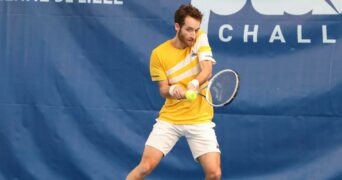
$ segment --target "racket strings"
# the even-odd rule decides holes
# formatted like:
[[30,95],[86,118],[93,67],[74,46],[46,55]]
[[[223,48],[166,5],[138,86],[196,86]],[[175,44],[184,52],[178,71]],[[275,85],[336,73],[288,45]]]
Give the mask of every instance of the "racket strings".
[[212,105],[217,106],[222,106],[230,102],[231,100],[234,96],[236,92],[236,86],[238,83],[237,75],[233,72],[229,71],[225,71],[213,78],[209,88],[208,87],[209,92],[207,94],[208,101],[210,101]]

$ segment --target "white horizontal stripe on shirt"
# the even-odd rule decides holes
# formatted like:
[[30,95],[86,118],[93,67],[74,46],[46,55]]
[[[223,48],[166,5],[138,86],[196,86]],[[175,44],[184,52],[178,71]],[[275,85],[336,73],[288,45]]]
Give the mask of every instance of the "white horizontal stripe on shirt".
[[199,73],[201,69],[200,66],[200,64],[197,64],[196,66],[190,69],[179,75],[175,77],[170,79],[169,82],[169,83],[173,84],[178,82],[186,78]]
[[193,55],[195,54],[191,52],[192,53],[190,53],[186,56],[184,60],[181,61],[173,67],[168,70],[167,70],[166,74],[169,75],[170,75],[175,72],[179,70],[189,64],[194,60],[195,60],[197,56]]

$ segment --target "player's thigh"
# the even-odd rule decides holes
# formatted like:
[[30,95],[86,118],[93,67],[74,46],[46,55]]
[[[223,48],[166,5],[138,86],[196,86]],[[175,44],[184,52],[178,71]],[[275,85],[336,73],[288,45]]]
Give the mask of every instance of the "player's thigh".
[[159,163],[163,157],[165,155],[161,151],[151,146],[147,145],[146,145],[144,150],[142,158],[140,164],[141,166],[145,166],[145,168],[150,169],[154,169]]
[[199,157],[198,156],[198,160],[201,165],[206,173],[209,172],[214,172],[221,171],[221,160],[220,153],[218,152],[210,152],[205,154],[204,154]]
[[194,159],[197,160],[201,156],[205,154],[213,152],[217,152],[220,153],[220,151],[216,135],[214,130],[215,124],[213,123],[203,123],[205,124],[191,125],[187,126],[186,129],[187,130],[186,137],[192,153]]
[[167,122],[161,121],[157,121],[153,127],[153,129],[148,138],[145,144],[149,146],[159,150],[160,151],[166,156],[169,152],[171,150],[182,135],[182,134],[178,126]]

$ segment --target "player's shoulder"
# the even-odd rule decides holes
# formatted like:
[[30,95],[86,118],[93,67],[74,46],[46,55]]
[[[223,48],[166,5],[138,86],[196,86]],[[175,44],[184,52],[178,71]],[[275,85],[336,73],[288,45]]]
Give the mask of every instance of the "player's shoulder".
[[157,50],[167,48],[169,45],[170,47],[170,40],[167,40],[163,42],[156,46],[153,50]]
[[168,41],[165,41],[157,46],[152,50],[152,52],[157,53],[163,51],[164,51],[169,48],[170,44],[170,40],[166,40]]
[[207,36],[207,33],[201,29],[200,29],[197,34],[196,37],[197,38],[199,38],[201,36]]

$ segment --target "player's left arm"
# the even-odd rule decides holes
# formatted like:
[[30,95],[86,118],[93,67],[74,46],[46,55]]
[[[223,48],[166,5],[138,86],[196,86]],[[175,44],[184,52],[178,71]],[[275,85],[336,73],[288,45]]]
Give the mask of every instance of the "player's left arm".
[[199,85],[200,85],[206,82],[212,75],[212,70],[213,62],[209,60],[202,60],[204,61],[200,61],[201,72],[200,70],[200,72],[195,79],[199,81]]
[[198,90],[198,89],[203,83],[207,82],[212,75],[212,70],[213,62],[209,60],[202,60],[204,61],[200,61],[200,65],[201,69],[200,73],[198,74],[194,80],[190,81],[187,88],[190,90]]
[[199,34],[196,40],[196,42],[194,46],[194,50],[197,52],[200,66],[201,69],[199,73],[196,77],[196,78],[190,81],[188,85],[188,89],[191,90],[196,90],[204,83],[208,81],[208,80],[212,75],[212,68],[216,61],[214,60],[211,49],[208,39],[207,34],[203,33],[204,32],[199,32]]

